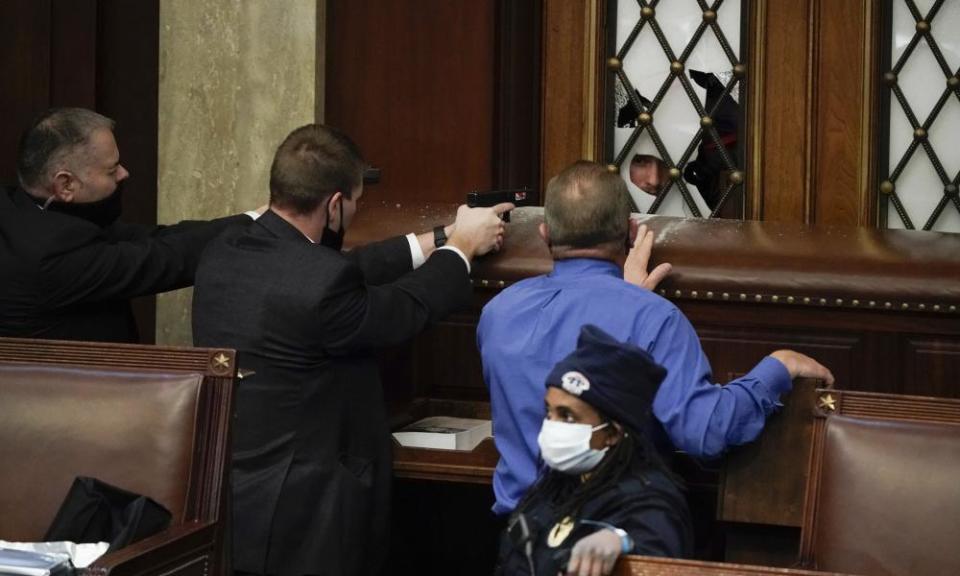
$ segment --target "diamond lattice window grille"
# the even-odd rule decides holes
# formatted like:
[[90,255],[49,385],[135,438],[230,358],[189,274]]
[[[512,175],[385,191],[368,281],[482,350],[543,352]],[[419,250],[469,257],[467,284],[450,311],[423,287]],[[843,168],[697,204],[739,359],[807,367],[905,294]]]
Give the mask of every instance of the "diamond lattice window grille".
[[960,95],[960,0],[887,0],[885,7],[888,46],[884,52],[882,98],[881,152],[880,215],[882,227],[960,232]]
[[743,217],[743,121],[743,86],[747,71],[742,57],[749,0],[622,0],[610,2],[609,26],[606,137],[606,156],[611,170],[619,171],[627,183],[636,211],[699,217]]

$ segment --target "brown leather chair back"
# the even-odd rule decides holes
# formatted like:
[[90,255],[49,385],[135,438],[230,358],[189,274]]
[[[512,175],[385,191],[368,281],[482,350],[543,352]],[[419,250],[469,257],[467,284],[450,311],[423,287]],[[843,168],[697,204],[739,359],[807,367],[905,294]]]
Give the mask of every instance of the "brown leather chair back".
[[9,468],[0,478],[0,532],[6,539],[41,541],[76,476],[91,476],[132,492],[149,496],[171,511],[175,524],[186,521],[189,492],[202,374],[142,373],[96,369],[22,365],[0,365],[0,456]]
[[151,497],[171,511],[173,518],[171,529],[101,558],[93,567],[98,572],[138,573],[147,567],[169,573],[220,570],[222,530],[221,515],[229,450],[230,404],[235,367],[233,351],[222,350],[8,339],[0,338],[0,461],[5,469],[0,474],[0,540],[41,541],[76,476],[91,476],[124,489]]
[[807,491],[801,549],[802,561],[813,568],[869,575],[960,575],[960,400],[874,394],[862,392],[820,390],[819,411],[814,427],[814,445]]

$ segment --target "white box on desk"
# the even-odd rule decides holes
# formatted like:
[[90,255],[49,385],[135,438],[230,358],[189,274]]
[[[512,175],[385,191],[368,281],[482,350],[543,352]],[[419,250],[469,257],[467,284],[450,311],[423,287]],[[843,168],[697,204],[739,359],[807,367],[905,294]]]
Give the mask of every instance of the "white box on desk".
[[473,449],[484,439],[492,436],[492,426],[490,420],[441,416],[432,416],[417,421],[404,427],[393,433],[393,437],[404,447],[442,449],[468,451]]

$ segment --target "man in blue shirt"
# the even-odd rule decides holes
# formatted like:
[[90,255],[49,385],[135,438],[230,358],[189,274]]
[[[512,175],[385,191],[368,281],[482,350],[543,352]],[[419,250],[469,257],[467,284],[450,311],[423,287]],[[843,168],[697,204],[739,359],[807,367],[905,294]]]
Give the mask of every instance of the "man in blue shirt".
[[[501,456],[494,475],[495,514],[509,514],[537,476],[539,457],[537,438],[544,416],[543,383],[552,366],[575,348],[577,336],[585,323],[595,324],[619,341],[632,343],[647,350],[668,372],[653,402],[653,411],[673,445],[695,457],[710,458],[721,455],[728,447],[753,441],[761,431],[767,416],[780,406],[779,395],[790,390],[794,377],[812,377],[834,382],[830,371],[811,358],[791,350],[778,350],[760,361],[748,374],[721,387],[711,380],[711,370],[692,325],[675,306],[651,291],[668,270],[660,266],[647,276],[646,269],[653,235],[631,218],[627,188],[620,176],[593,162],[577,162],[548,183],[541,234],[553,254],[554,270],[549,274],[526,279],[506,289],[485,306],[478,325],[478,343],[486,382],[490,389],[495,443]],[[628,254],[628,248],[639,238],[638,246]]]

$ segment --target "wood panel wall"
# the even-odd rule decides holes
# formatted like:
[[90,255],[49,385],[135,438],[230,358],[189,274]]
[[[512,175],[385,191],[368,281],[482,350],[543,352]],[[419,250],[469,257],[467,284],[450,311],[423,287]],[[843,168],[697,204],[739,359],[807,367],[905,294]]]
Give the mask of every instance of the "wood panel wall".
[[539,180],[540,73],[540,1],[518,3],[507,0],[437,0],[394,2],[379,0],[331,0],[327,2],[326,87],[324,121],[345,131],[359,144],[368,162],[382,170],[380,183],[373,187],[366,201],[463,203],[468,191],[510,186],[536,186]]
[[[878,98],[879,28],[880,0],[753,0],[749,1],[748,112],[747,194],[750,219],[776,221],[871,226],[876,224],[875,177]],[[599,70],[604,54],[595,43],[596,36],[604,37],[606,23],[600,15],[607,13],[603,1],[585,0],[574,2],[547,0],[544,12],[544,85],[543,180],[579,158],[599,159],[598,128],[597,102],[591,100],[591,87],[583,78],[591,70]],[[599,32],[590,35],[590,26],[595,26]]]
[[392,202],[429,201],[454,202],[472,189],[491,188],[493,181],[493,147],[495,30],[494,26],[495,2],[429,0],[417,3],[370,0],[330,0],[327,7],[327,56],[326,121],[344,130],[358,143],[368,162],[382,170],[381,180],[374,191],[376,200]]
[[877,188],[876,179],[880,84],[879,55],[880,40],[879,7],[874,0],[819,0],[815,3],[814,50],[814,69],[811,75],[815,92],[812,118],[814,156],[811,161],[813,203],[808,212],[807,221],[826,224],[872,226],[876,224]]
[[95,3],[85,0],[74,3],[56,2],[49,0],[16,0],[0,4],[0,35],[3,45],[0,55],[0,77],[4,78],[0,96],[0,182],[11,184],[16,182],[15,156],[20,135],[33,118],[51,106],[66,105],[93,107],[95,103],[95,50],[96,42]]
[[605,37],[600,29],[605,11],[601,2],[586,0],[572,2],[565,0],[544,0],[543,106],[542,157],[542,188],[555,175],[570,163],[579,159],[597,159],[600,154],[600,136],[594,137],[599,115],[600,102],[598,98],[603,68],[599,66],[602,58],[601,39]]
[[762,56],[762,86],[758,87],[762,131],[757,132],[757,152],[753,169],[760,172],[759,190],[754,191],[762,200],[753,215],[757,219],[829,224],[870,226],[876,224],[875,177],[879,75],[879,2],[875,0],[805,0],[801,2],[770,1],[754,3],[758,16],[751,49]]

